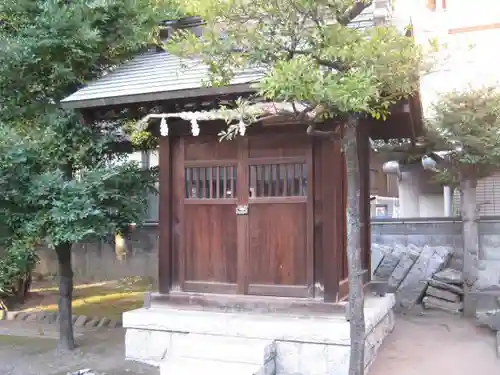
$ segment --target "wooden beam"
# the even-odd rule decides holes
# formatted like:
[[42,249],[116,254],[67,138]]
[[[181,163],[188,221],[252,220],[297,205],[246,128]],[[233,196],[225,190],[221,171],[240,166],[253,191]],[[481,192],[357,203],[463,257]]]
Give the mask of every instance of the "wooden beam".
[[234,295],[225,294],[176,292],[178,291],[167,294],[152,294],[150,300],[150,306],[180,306],[184,309],[205,310],[203,311],[242,312],[277,313],[289,314],[294,313],[309,316],[313,314],[345,314],[345,304],[333,303],[327,303],[311,299],[300,298],[241,295],[236,294]]
[[159,237],[158,265],[159,279],[159,289],[161,293],[169,293],[172,285],[172,271],[173,267],[172,260],[172,240],[171,236],[172,230],[172,222],[171,218],[172,214],[171,199],[172,176],[171,153],[171,139],[168,137],[160,137],[159,146]]

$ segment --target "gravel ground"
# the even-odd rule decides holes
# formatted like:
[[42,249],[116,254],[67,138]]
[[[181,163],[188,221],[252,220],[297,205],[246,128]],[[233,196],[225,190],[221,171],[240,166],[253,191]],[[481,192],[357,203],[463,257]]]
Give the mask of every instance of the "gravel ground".
[[[95,370],[98,374],[113,375],[159,375],[159,370],[149,366],[124,360],[124,333],[122,329],[114,329],[97,332],[87,332],[77,339],[78,349],[70,353],[61,353],[56,350],[56,341],[48,331],[44,337],[24,337],[5,335],[0,335],[0,374],[5,375],[65,375],[70,372],[88,368]],[[11,334],[16,334],[14,325]]]
[[462,318],[443,313],[433,313],[425,316],[409,316],[397,315],[396,320],[396,328],[383,344],[375,361],[370,370],[369,375],[468,375],[474,374],[481,375],[500,375],[500,360],[496,355],[496,342],[494,333],[487,328],[479,327],[473,322]]

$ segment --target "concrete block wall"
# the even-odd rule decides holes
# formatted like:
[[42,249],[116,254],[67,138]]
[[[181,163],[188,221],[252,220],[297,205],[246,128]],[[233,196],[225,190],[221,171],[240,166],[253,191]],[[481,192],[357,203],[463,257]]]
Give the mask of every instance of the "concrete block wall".
[[500,289],[500,219],[496,218],[492,218],[482,220],[479,225],[479,259],[479,278],[475,285],[476,289],[485,291]]
[[[119,279],[125,277],[145,277],[156,281],[158,272],[158,229],[157,225],[143,227],[134,231],[125,237],[126,249],[125,254],[116,254],[114,236],[111,236],[105,240],[73,245],[72,258],[75,280],[77,282],[87,282]],[[57,261],[55,252],[51,249],[41,248],[38,253],[40,257],[40,261],[34,273],[43,277],[48,277],[57,275]]]

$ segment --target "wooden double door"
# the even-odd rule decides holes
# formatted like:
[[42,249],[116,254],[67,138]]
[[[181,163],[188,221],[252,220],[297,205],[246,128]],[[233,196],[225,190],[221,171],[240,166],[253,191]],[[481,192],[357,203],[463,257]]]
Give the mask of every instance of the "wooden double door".
[[308,138],[301,134],[294,137],[283,135],[265,135],[241,137],[233,141],[220,142],[216,136],[182,138],[175,143],[173,153],[173,233],[179,285],[182,291],[230,294],[246,294],[293,297],[311,297],[313,292],[313,186],[312,145]]

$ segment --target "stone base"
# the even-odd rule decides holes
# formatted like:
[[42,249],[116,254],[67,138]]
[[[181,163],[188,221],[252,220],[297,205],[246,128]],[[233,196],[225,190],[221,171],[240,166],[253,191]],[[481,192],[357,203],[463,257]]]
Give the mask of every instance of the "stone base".
[[500,358],[500,332],[499,330],[496,334],[496,344],[497,348],[496,353],[497,351],[497,357]]
[[[175,368],[175,375],[183,375],[199,369],[215,368],[226,369],[228,373],[243,375],[259,374],[266,375],[289,375],[296,374],[307,375],[348,374],[350,337],[350,327],[343,314],[304,316],[285,314],[232,313],[186,310],[179,307],[153,305],[147,309],[140,309],[128,312],[123,315],[123,325],[126,330],[126,358],[161,367],[161,374],[171,373]],[[392,308],[395,302],[394,295],[388,294],[383,297],[367,297],[365,304],[366,332],[365,366],[369,367],[373,362],[382,342],[392,330],[395,322]]]

